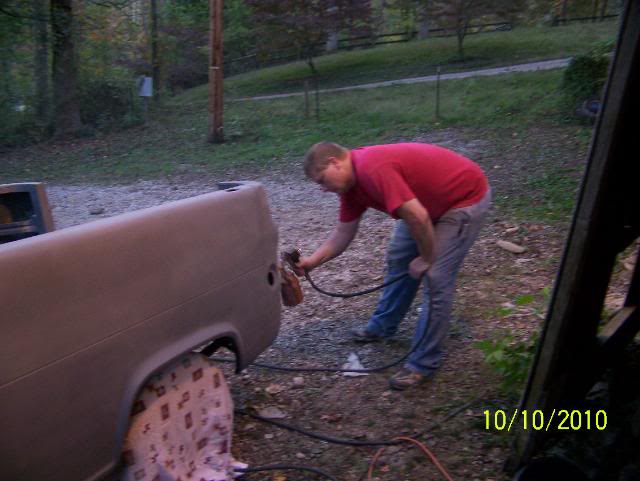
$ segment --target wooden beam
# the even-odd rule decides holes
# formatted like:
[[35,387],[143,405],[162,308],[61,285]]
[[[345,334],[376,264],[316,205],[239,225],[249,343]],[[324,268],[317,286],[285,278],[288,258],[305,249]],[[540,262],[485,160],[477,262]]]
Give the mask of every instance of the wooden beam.
[[636,255],[634,271],[633,275],[630,282],[630,285],[625,302],[626,306],[632,305],[636,306],[640,306],[640,251]]
[[598,340],[602,347],[603,353],[614,353],[634,338],[640,328],[640,309],[636,306],[626,306],[621,309],[613,316],[609,320],[601,332],[598,336]]
[[598,336],[598,340],[601,346],[601,350],[605,358],[609,358],[614,357],[617,352],[634,338],[640,330],[640,264],[637,259],[631,279],[624,306],[614,315],[609,320],[603,328]]

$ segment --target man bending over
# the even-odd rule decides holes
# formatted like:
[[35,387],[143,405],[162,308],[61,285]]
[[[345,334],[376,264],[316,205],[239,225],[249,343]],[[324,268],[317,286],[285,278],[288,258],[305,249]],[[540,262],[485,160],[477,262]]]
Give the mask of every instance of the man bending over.
[[331,234],[314,253],[298,261],[298,274],[309,271],[343,253],[355,236],[362,214],[370,207],[385,212],[397,220],[392,238],[387,249],[387,271],[385,282],[407,272],[409,276],[384,288],[377,306],[366,327],[352,332],[355,342],[375,342],[392,336],[410,307],[422,281],[423,285],[422,308],[413,339],[413,350],[402,369],[389,379],[390,387],[401,390],[414,386],[431,377],[440,365],[450,321],[456,276],[466,254],[476,238],[490,205],[491,193],[486,177],[478,165],[463,156],[439,146],[419,143],[405,143],[370,146],[350,150],[330,142],[321,142],[312,146],[305,156],[304,167],[306,175],[326,191],[338,194],[340,198],[339,222]]

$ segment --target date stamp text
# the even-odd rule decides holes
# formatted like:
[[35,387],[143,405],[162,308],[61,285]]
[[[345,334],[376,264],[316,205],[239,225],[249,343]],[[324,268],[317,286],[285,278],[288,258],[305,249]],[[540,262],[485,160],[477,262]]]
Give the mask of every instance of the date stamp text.
[[550,412],[545,412],[541,410],[525,410],[515,409],[512,413],[502,409],[483,411],[486,430],[509,431],[517,429],[542,431],[561,430],[573,431],[584,430],[595,430],[602,431],[606,429],[607,423],[607,413],[603,410],[580,410],[554,409]]

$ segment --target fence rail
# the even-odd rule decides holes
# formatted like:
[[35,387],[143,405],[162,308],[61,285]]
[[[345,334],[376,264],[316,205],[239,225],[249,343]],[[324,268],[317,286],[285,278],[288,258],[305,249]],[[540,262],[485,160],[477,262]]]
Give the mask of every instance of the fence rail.
[[[338,39],[338,50],[373,46],[386,44],[407,42],[417,37],[418,31],[409,31],[407,32],[401,32],[371,36],[350,37],[345,39]],[[468,26],[465,33],[466,35],[501,31],[508,31],[512,30],[513,26],[509,21],[489,24],[473,25]],[[428,31],[426,38],[433,38],[455,36],[457,33],[455,28],[435,28]],[[389,37],[395,37],[395,40],[383,40]]]
[[612,19],[616,18],[620,15],[616,14],[611,14],[609,15],[598,16],[584,17],[574,17],[568,18],[554,17],[552,22],[552,26],[557,26],[566,25],[572,23],[583,23],[600,21]]
[[[225,61],[225,72],[230,75],[237,74],[256,69],[304,59],[306,55],[299,49],[287,49],[275,52],[267,58],[262,58],[256,53],[250,54]],[[417,38],[418,31],[405,31],[385,34],[358,36],[338,39],[337,50],[350,50],[358,48],[369,48],[380,45],[407,42]],[[513,29],[513,25],[509,22],[500,22],[487,24],[471,25],[466,28],[466,35],[495,32],[509,31]],[[435,38],[455,36],[457,31],[453,28],[435,28],[429,30],[426,38]],[[314,57],[332,53],[326,49],[325,44],[314,44],[312,48]]]

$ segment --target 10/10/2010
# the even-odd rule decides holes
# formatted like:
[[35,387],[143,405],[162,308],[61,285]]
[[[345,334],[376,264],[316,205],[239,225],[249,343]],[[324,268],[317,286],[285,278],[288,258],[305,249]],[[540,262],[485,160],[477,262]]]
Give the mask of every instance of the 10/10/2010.
[[547,416],[543,410],[521,410],[516,408],[512,414],[500,409],[493,411],[489,410],[483,411],[486,430],[494,429],[500,431],[506,430],[508,431],[520,427],[524,430],[532,429],[549,431],[550,429],[565,430],[588,430],[595,429],[601,431],[607,427],[607,416],[606,411],[578,410],[554,409]]

